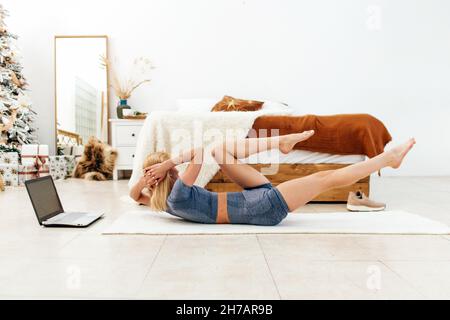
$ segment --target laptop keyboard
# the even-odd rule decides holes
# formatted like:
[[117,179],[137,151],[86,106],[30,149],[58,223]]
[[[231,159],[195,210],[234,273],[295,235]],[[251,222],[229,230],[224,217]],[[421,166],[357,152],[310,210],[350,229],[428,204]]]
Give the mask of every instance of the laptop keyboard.
[[69,214],[64,216],[59,218],[59,217],[50,222],[56,224],[60,222],[67,223],[72,223],[82,218],[86,218],[86,214],[80,213],[71,213]]

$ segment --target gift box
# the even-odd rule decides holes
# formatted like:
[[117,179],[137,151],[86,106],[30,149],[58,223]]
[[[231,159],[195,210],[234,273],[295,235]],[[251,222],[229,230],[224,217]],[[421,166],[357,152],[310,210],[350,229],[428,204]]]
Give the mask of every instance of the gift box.
[[72,155],[73,156],[49,156],[49,168],[50,174],[54,180],[58,180],[65,179],[71,177],[76,164],[76,157]]
[[48,145],[35,145],[31,144],[29,145],[22,145],[21,155],[22,161],[22,165],[30,166],[34,164],[38,168],[48,163],[49,157],[49,149]]
[[27,180],[31,180],[37,178],[38,178],[38,170],[35,166],[34,164],[32,165],[19,165],[18,172],[18,182],[19,186],[23,186]]
[[49,150],[48,145],[41,145],[32,144],[28,145],[22,145],[21,156],[21,165],[19,165],[19,185],[24,185],[25,181],[49,175]]
[[23,165],[23,164],[18,166],[18,185],[20,186],[24,186],[26,181],[42,177],[47,176],[49,175],[49,171],[48,164],[41,165],[38,169],[34,164],[32,165]]
[[5,187],[18,187],[19,154],[16,152],[0,152],[0,173],[3,177]]
[[63,155],[81,157],[84,151],[84,146],[82,145],[60,145],[61,150]]
[[48,158],[48,146],[28,145],[23,145],[21,149],[25,151],[25,154],[22,153],[22,160],[20,164],[19,159],[19,154],[15,152],[0,153],[0,172],[4,178],[5,186],[11,187],[24,186],[25,181],[49,175]]
[[16,152],[4,152],[6,153],[0,152],[0,164],[19,164],[19,154]]
[[67,171],[67,178],[68,178],[72,177],[74,169],[75,169],[76,165],[80,158],[80,156],[74,156],[73,159],[69,159],[71,160],[67,162],[66,173]]
[[0,172],[3,177],[4,182],[5,186],[10,187],[17,187],[19,182],[18,179],[19,165],[16,163],[7,163],[9,164],[4,163],[0,163]]
[[61,180],[66,179],[67,175],[67,167],[66,162],[65,160],[66,156],[50,156],[49,160],[50,174],[54,180]]

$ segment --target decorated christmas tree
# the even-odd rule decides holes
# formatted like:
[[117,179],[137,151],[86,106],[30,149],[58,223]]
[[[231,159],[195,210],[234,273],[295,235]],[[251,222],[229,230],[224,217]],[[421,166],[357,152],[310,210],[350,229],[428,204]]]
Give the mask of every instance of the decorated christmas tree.
[[0,3],[0,149],[11,148],[18,147],[23,144],[30,144],[36,142],[35,129],[33,125],[35,114],[26,95],[26,89],[27,83],[22,73],[22,67],[20,63],[19,52],[15,44],[18,37],[8,31],[5,22],[8,13]]

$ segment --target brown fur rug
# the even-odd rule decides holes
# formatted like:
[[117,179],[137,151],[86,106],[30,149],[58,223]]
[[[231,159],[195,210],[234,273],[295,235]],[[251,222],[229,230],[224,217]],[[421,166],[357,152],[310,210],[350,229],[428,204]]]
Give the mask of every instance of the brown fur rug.
[[73,177],[76,178],[90,180],[103,181],[112,179],[114,167],[117,157],[117,151],[110,146],[100,141],[94,137],[91,137],[85,146],[84,153],[73,172]]

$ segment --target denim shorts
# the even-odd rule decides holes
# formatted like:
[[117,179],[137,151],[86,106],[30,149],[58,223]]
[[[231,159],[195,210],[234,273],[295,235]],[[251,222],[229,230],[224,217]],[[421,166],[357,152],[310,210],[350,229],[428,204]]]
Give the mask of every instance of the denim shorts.
[[[242,192],[230,193],[227,194],[227,207],[229,222],[232,224],[244,224],[251,225],[272,226],[280,224],[287,216],[289,212],[289,208],[280,192],[270,184],[265,184],[254,188],[246,189]],[[179,179],[175,184],[167,200],[168,212],[173,215],[194,222],[208,224],[213,224],[217,223],[218,202],[218,194],[206,190],[197,186],[187,186]]]
[[231,224],[245,224],[267,226],[272,226],[280,224],[287,216],[289,212],[288,206],[279,190],[273,187],[272,184],[267,184],[252,188],[246,189],[242,192],[238,193],[228,193],[228,213]]

